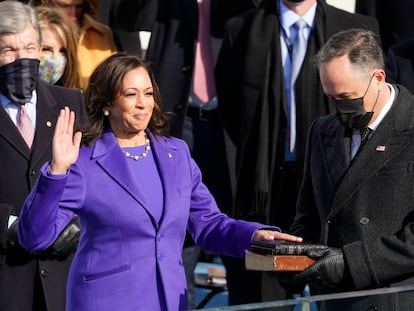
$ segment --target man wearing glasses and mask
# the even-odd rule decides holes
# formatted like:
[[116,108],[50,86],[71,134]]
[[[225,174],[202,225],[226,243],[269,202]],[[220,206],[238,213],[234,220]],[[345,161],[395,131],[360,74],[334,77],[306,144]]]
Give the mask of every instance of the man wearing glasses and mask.
[[[317,294],[414,284],[414,273],[412,268],[414,263],[413,245],[414,239],[414,176],[413,172],[414,136],[414,97],[404,86],[386,83],[382,49],[373,33],[362,29],[353,29],[335,34],[317,54],[317,64],[323,89],[335,106],[337,113],[317,119],[311,127],[306,149],[304,177],[299,195],[295,220],[291,231],[308,241],[321,243],[331,247],[330,252],[306,270],[295,276],[295,281],[309,284]],[[413,310],[414,292],[372,296],[323,302],[321,310]]]

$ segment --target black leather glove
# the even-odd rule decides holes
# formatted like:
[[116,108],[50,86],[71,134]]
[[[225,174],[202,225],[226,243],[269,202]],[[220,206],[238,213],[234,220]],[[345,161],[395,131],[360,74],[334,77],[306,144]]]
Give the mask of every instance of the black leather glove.
[[54,256],[60,257],[61,256],[68,256],[76,251],[78,244],[80,236],[80,229],[78,219],[75,215],[71,220],[67,226],[63,230],[59,235],[55,241],[46,251],[47,252]]
[[336,287],[343,284],[347,282],[350,276],[344,261],[343,250],[336,248],[330,248],[326,255],[319,259],[313,258],[318,260],[302,272],[298,273],[294,278],[293,282],[301,282],[305,281],[309,282],[312,287],[319,289],[328,289]]

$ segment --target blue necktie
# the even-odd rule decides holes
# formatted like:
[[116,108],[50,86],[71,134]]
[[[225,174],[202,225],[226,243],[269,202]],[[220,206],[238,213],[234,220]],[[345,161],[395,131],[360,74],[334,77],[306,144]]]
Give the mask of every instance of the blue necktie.
[[293,44],[293,48],[291,58],[291,71],[290,92],[289,115],[289,148],[290,153],[295,153],[296,135],[296,111],[295,88],[295,83],[299,74],[306,53],[307,45],[307,39],[305,35],[305,30],[307,26],[306,22],[302,19],[300,19],[291,27],[296,29],[296,38],[292,39]]

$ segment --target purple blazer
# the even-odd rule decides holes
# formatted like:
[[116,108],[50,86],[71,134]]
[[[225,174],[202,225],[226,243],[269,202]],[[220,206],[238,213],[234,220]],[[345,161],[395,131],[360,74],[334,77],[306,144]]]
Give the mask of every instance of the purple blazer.
[[249,249],[254,231],[265,226],[261,224],[234,220],[219,211],[214,199],[202,181],[200,170],[191,157],[186,144],[181,139],[162,137],[156,139],[150,132],[151,146],[164,188],[164,214],[159,224],[154,220],[139,188],[135,187],[134,178],[112,132],[107,132],[91,147],[82,147],[77,161],[66,175],[49,176],[45,164],[35,186],[26,201],[20,216],[19,229],[19,238],[22,245],[31,251],[47,248],[52,243],[74,214],[78,215],[81,227],[80,243],[70,271],[67,289],[67,311],[146,310],[183,310],[187,309],[186,282],[181,253],[187,227],[198,245],[209,251],[234,256],[244,256],[244,250]]

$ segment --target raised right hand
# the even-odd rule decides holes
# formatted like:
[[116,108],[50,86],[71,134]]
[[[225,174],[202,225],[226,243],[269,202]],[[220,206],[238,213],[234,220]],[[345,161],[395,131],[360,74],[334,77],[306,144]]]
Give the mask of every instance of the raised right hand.
[[53,154],[49,169],[52,174],[65,174],[71,165],[75,163],[78,157],[82,133],[77,131],[74,135],[75,114],[66,107],[61,110],[57,121],[53,138],[52,146]]

